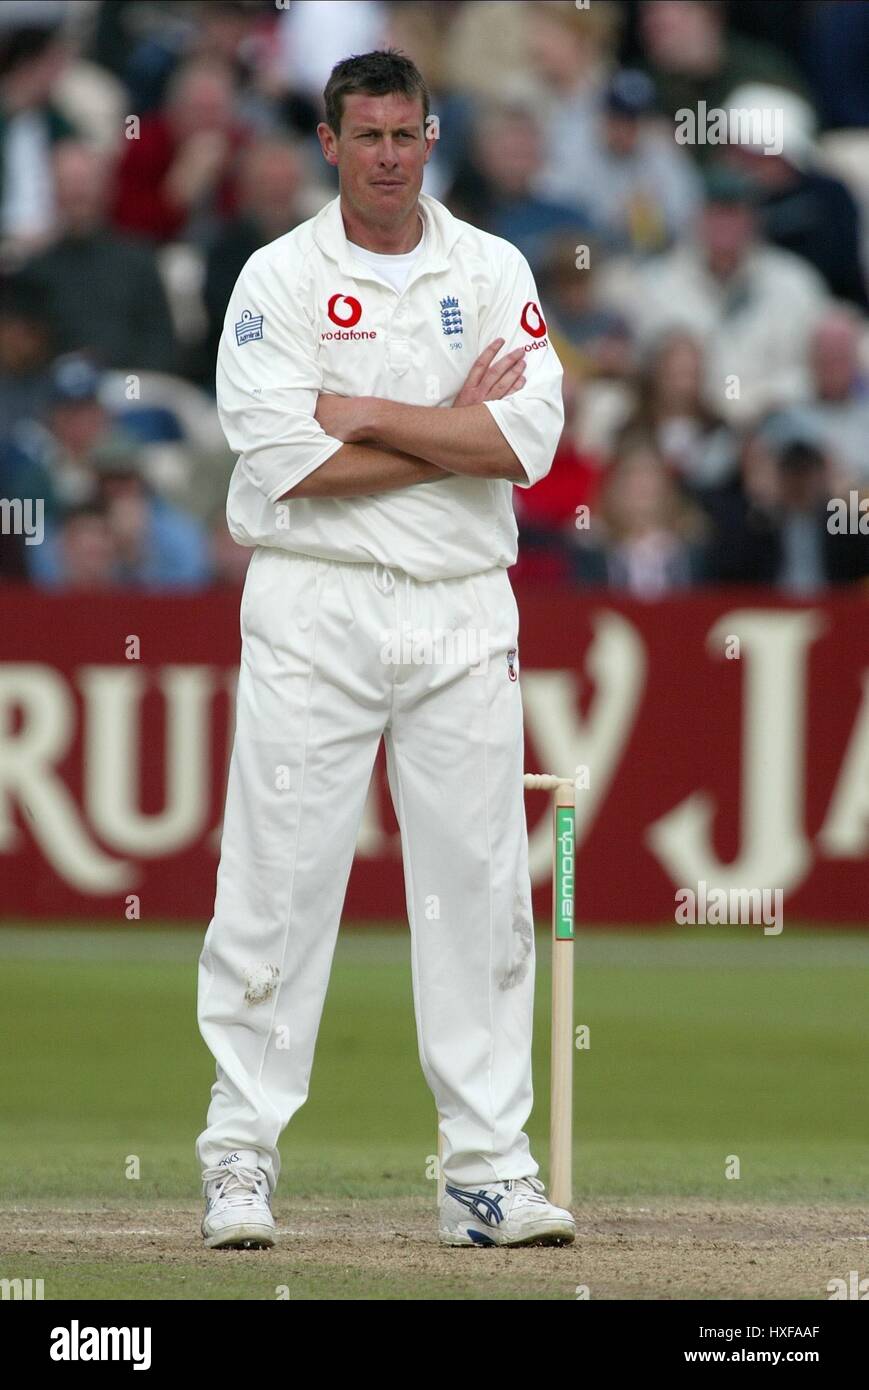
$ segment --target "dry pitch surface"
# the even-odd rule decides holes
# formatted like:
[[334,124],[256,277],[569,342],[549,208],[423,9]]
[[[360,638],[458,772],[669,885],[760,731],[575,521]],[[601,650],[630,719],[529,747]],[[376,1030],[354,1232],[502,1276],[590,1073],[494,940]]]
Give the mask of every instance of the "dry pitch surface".
[[828,1282],[869,1268],[869,1210],[829,1205],[747,1205],[686,1199],[577,1204],[577,1241],[571,1248],[447,1249],[438,1246],[430,1199],[338,1200],[328,1205],[289,1199],[276,1202],[280,1244],[271,1252],[203,1251],[198,1234],[199,1204],[154,1210],[10,1208],[0,1213],[0,1253],[5,1268],[23,1277],[45,1277],[45,1298],[214,1299],[573,1299],[829,1299]]

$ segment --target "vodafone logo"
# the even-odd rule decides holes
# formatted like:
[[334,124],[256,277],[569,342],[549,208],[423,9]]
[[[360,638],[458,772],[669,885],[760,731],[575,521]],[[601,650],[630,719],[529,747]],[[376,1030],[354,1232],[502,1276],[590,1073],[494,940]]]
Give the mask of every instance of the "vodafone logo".
[[[362,306],[355,297],[336,294],[329,299],[327,309],[329,319],[336,324],[343,328],[349,328],[355,326],[360,320],[362,313]],[[339,303],[346,307],[343,312],[338,312]]]
[[349,341],[377,339],[376,331],[357,330],[354,326],[358,323],[362,315],[362,306],[358,299],[350,295],[333,294],[328,301],[327,310],[329,319],[339,327],[337,329],[321,332],[321,341]]
[[521,327],[533,338],[538,339],[543,337],[547,331],[547,327],[537,304],[532,301],[528,301],[523,308],[520,320]]

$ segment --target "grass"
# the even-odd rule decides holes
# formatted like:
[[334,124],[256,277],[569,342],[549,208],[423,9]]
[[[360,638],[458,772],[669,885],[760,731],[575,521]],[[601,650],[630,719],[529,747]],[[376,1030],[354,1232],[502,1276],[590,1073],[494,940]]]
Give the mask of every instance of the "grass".
[[[590,1048],[575,1054],[575,1190],[577,1198],[658,1195],[797,1202],[863,1200],[869,1184],[865,1003],[869,978],[869,940],[861,934],[808,929],[765,938],[750,928],[583,932],[576,948],[576,1021],[590,1026]],[[196,963],[203,930],[136,928],[130,931],[6,927],[0,931],[0,1002],[7,1044],[0,1057],[3,1204],[155,1205],[199,1195],[193,1143],[202,1126],[214,1067],[195,1024]],[[419,1068],[411,999],[408,933],[366,929],[341,933],[308,1098],[282,1138],[282,1190],[304,1197],[385,1197],[426,1192],[426,1161],[435,1149],[434,1108]],[[538,1010],[535,1031],[536,1107],[528,1128],[536,1157],[546,1168],[548,1067],[548,939],[538,937]],[[724,1181],[725,1160],[739,1158],[740,1182]],[[140,1177],[126,1176],[135,1158]]]
[[[59,926],[0,928],[0,1006],[6,1042],[0,1056],[0,1209],[17,1208],[6,1224],[26,1231],[24,1243],[0,1252],[0,1274],[44,1278],[47,1299],[274,1299],[281,1284],[297,1299],[571,1299],[579,1278],[561,1252],[493,1252],[485,1262],[456,1258],[440,1269],[430,1248],[396,1234],[410,1211],[424,1221],[434,1191],[425,1169],[436,1147],[433,1105],[418,1064],[407,931],[345,930],[339,940],[308,1099],[283,1136],[280,1196],[292,1223],[315,1204],[327,1222],[367,1223],[346,1243],[341,1228],[314,1249],[286,1243],[263,1263],[245,1256],[204,1257],[198,1243],[199,1175],[193,1152],[213,1081],[213,1063],[195,1027],[196,964],[204,930],[158,924],[123,931]],[[583,929],[576,946],[576,1022],[590,1029],[590,1048],[575,1052],[575,1204],[629,1200],[710,1198],[717,1204],[774,1203],[785,1209],[864,1203],[869,1181],[865,1002],[869,980],[869,936],[806,928],[767,938],[748,927],[637,931]],[[534,1053],[537,1102],[527,1130],[545,1178],[547,1169],[549,941],[540,933]],[[123,1246],[111,1232],[113,1212],[143,1231]],[[686,1235],[641,1286],[659,1297],[664,1273]],[[146,1233],[174,1221],[177,1234],[168,1245]],[[740,1161],[739,1182],[724,1177],[733,1155]],[[784,1225],[783,1249],[803,1250]],[[378,1242],[365,1241],[372,1220],[383,1228]],[[713,1270],[722,1263],[716,1246],[707,1253]],[[825,1278],[813,1274],[807,1284],[824,1292]]]

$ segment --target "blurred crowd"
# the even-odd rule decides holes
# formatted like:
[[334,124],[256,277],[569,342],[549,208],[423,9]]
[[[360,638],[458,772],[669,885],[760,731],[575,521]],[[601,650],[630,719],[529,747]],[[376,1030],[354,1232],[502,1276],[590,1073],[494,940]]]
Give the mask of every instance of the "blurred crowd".
[[[0,578],[66,590],[120,586],[164,591],[240,583],[251,552],[230,541],[222,510],[232,464],[214,406],[214,365],[226,304],[240,270],[253,251],[310,217],[338,193],[335,173],[322,158],[315,132],[329,70],[340,57],[395,46],[415,60],[429,83],[440,135],[422,187],[456,214],[518,245],[534,269],[551,338],[564,364],[565,431],[549,476],[532,489],[514,489],[521,555],[513,576],[531,582],[605,586],[647,598],[702,584],[761,584],[799,595],[869,577],[869,536],[830,531],[828,500],[869,492],[869,0],[589,0],[440,0],[429,4],[376,0],[15,0],[0,0],[0,499],[44,499],[44,538],[36,545],[7,524],[0,539]],[[709,137],[702,115],[713,109],[758,111],[777,122],[774,145],[746,125],[724,144]],[[686,139],[683,111],[699,117]]]

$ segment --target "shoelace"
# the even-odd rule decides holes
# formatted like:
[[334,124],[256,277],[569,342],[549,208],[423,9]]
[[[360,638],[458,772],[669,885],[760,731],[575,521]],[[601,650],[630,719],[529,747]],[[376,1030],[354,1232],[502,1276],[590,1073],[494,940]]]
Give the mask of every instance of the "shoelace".
[[545,1184],[538,1178],[529,1176],[524,1178],[512,1180],[508,1183],[508,1187],[519,1188],[526,1186],[536,1193],[544,1194],[545,1190]]
[[532,1176],[519,1179],[511,1180],[506,1183],[507,1192],[513,1194],[516,1205],[545,1205],[548,1200],[545,1194],[545,1184],[539,1179]]
[[206,1184],[212,1181],[220,1181],[215,1196],[225,1200],[232,1206],[250,1206],[261,1195],[260,1180],[256,1171],[249,1168],[235,1168],[215,1167],[203,1169],[202,1180]]

